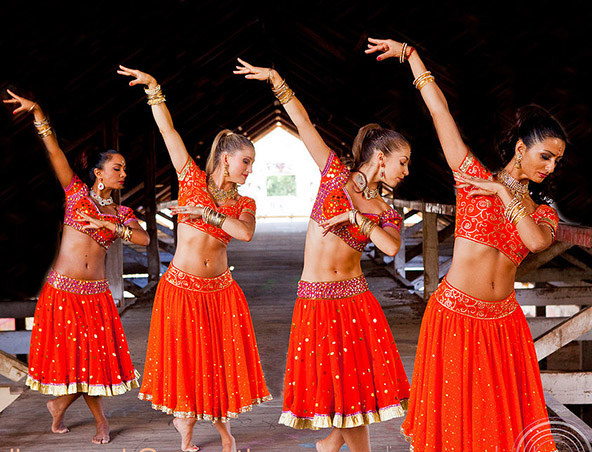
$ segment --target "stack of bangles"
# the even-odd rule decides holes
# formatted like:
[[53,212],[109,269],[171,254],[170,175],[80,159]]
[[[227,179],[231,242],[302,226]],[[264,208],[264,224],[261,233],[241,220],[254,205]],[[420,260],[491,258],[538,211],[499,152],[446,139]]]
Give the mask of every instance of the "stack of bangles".
[[543,225],[549,228],[551,232],[553,243],[555,240],[556,234],[554,226],[552,222],[549,218],[543,217],[538,220],[538,225]]
[[520,197],[514,197],[507,206],[504,213],[506,219],[516,225],[526,216],[527,216],[527,212],[526,208],[522,203]]
[[218,212],[211,208],[206,206],[207,207],[203,207],[202,220],[207,224],[215,226],[217,228],[221,228],[223,224],[227,217],[224,213]]
[[367,237],[371,237],[370,236],[373,230],[377,225],[376,223],[366,217],[362,215],[363,220],[361,224],[358,224],[357,219],[357,213],[360,212],[356,209],[349,210],[349,222],[353,225],[359,226],[360,232]]
[[44,120],[40,122],[34,121],[34,125],[37,131],[38,135],[44,138],[52,134],[53,134],[53,132],[50,125],[48,120],[44,118]]
[[431,71],[425,71],[425,72],[421,74],[413,81],[413,85],[419,90],[420,90],[426,85],[434,81],[435,77],[431,75]]
[[132,233],[132,228],[123,224],[119,223],[115,224],[115,230],[114,232],[116,236],[121,238],[126,241],[131,241]]
[[147,103],[152,106],[160,104],[166,101],[166,99],[163,93],[160,85],[158,85],[153,89],[145,88],[144,90],[147,95]]
[[284,78],[281,84],[276,88],[272,86],[272,91],[281,104],[283,105],[290,101],[294,95],[293,90],[289,87]]
[[[412,54],[415,50],[415,48],[410,46],[405,42],[402,45],[401,54],[400,52],[399,61],[401,63],[403,63],[410,58]],[[409,50],[409,52],[407,55],[407,50]]]

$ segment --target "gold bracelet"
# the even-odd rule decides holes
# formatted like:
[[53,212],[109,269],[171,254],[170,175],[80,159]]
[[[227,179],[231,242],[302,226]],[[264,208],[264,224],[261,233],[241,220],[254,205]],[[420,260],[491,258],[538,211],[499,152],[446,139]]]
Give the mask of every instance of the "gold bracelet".
[[526,208],[527,207],[522,206],[522,207],[517,213],[513,219],[512,221],[515,226],[524,218],[528,215]]
[[131,241],[132,233],[133,232],[131,227],[124,225],[124,231],[122,235],[122,239],[128,242],[130,242]]
[[148,105],[152,106],[157,105],[166,101],[166,99],[163,93],[160,85],[157,85],[154,89],[150,89],[146,88],[144,90],[147,95],[147,101]]
[[161,87],[158,83],[155,88],[152,89],[148,88],[144,88],[145,93],[149,96],[152,96],[158,94],[160,91],[161,93]]
[[405,53],[408,45],[405,41],[402,45],[401,53],[399,57],[399,61],[400,63],[404,63],[406,58]]
[[428,84],[432,82],[434,82],[435,78],[434,76],[428,76],[423,79],[416,85],[416,89],[419,90],[420,90]]
[[418,83],[425,78],[431,76],[431,72],[426,70],[426,71],[421,74],[413,81],[413,85],[416,86],[417,86]]
[[550,229],[552,237],[552,242],[554,242],[556,237],[556,232],[554,226],[549,218],[541,218],[537,224],[546,226]]
[[351,209],[349,212],[349,220],[350,224],[355,225],[357,225],[356,217],[357,217],[358,210],[356,209]]

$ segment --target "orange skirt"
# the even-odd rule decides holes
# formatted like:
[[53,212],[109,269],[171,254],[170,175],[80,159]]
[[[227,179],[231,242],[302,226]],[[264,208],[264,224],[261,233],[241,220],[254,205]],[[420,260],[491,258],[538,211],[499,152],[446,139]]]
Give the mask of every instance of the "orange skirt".
[[119,315],[108,287],[108,280],[85,281],[73,279],[51,270],[37,302],[31,339],[29,357],[29,369],[26,385],[44,394],[59,396],[82,392],[94,396],[111,396],[123,393],[139,386],[138,381],[139,373],[134,369]]
[[381,307],[374,296],[369,292],[365,278],[361,276],[349,280],[325,283],[300,281],[293,316],[284,384],[283,412],[278,422],[297,429],[348,428],[384,421],[404,415],[409,394],[409,384],[390,329]]
[[210,420],[214,422],[225,422],[241,413],[251,410],[253,405],[272,399],[266,386],[247,302],[241,289],[233,279],[229,270],[216,278],[202,278],[181,271],[171,263],[158,285],[153,307],[144,375],[139,399],[151,401],[153,408],[178,417]]
[[422,322],[414,368],[408,414],[401,429],[415,452],[519,452],[526,451],[547,452],[556,450],[550,431],[537,358],[529,327],[513,293],[502,301],[490,302],[479,300],[456,289],[444,279],[429,300]]

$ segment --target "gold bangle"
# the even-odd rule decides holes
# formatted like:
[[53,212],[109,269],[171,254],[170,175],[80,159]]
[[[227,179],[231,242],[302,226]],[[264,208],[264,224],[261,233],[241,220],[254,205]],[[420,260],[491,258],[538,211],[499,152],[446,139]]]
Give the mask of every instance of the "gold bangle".
[[551,232],[552,238],[552,242],[554,242],[556,237],[556,234],[555,229],[553,225],[550,220],[546,218],[541,218],[537,224],[546,226]]
[[413,81],[413,85],[415,86],[423,79],[427,77],[431,76],[431,71],[427,71],[427,70],[421,74]]
[[400,63],[404,63],[406,58],[405,53],[406,49],[408,45],[405,41],[402,45],[401,53],[399,57],[399,61]]
[[423,79],[416,85],[416,89],[419,90],[420,90],[428,84],[432,82],[434,82],[435,78],[434,76],[428,76]]
[[145,93],[149,96],[152,96],[158,94],[160,91],[161,93],[161,87],[158,83],[154,89],[146,88],[144,88]]
[[527,207],[522,206],[522,207],[517,213],[513,219],[513,223],[515,226],[524,218],[528,215],[526,208]]
[[355,225],[357,225],[356,217],[357,217],[358,210],[356,209],[351,209],[349,212],[349,220],[350,224]]

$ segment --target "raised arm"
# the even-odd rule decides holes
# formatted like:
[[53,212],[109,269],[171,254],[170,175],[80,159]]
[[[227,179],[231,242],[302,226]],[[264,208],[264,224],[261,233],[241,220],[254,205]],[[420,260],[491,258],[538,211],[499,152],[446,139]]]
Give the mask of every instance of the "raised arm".
[[38,134],[41,138],[48,152],[51,164],[55,172],[62,187],[67,187],[70,183],[74,173],[52,130],[48,120],[41,108],[37,103],[16,94],[7,89],[8,94],[12,97],[3,103],[9,103],[16,106],[12,113],[15,114],[22,112],[33,113],[34,117],[34,123]]
[[277,71],[273,69],[253,66],[239,58],[240,65],[237,65],[234,74],[245,75],[245,78],[269,82],[274,92],[279,91],[278,96],[290,118],[298,130],[300,137],[320,170],[323,170],[327,161],[331,151],[319,134],[310,119],[306,110],[302,104],[286,85],[282,86],[285,82],[280,76]]
[[[451,114],[445,97],[435,81],[431,81],[425,84],[417,83],[422,97],[432,117],[436,131],[448,164],[453,171],[458,170],[469,150],[463,140],[456,124]],[[369,54],[379,52],[376,60],[381,61],[393,57],[398,58],[402,61],[408,60],[415,80],[424,74],[429,75],[417,51],[411,47],[405,46],[405,56],[401,58],[401,54],[404,44],[390,39],[385,40],[369,38],[368,48],[365,52]]]
[[[154,118],[164,141],[172,161],[173,165],[177,172],[181,172],[190,156],[181,137],[174,127],[172,118],[164,100],[164,95],[159,103],[151,102],[151,107]],[[160,87],[153,76],[135,69],[131,69],[120,65],[120,70],[116,71],[121,75],[135,78],[129,84],[130,86],[141,85],[145,85],[147,94],[151,92],[160,92]]]

